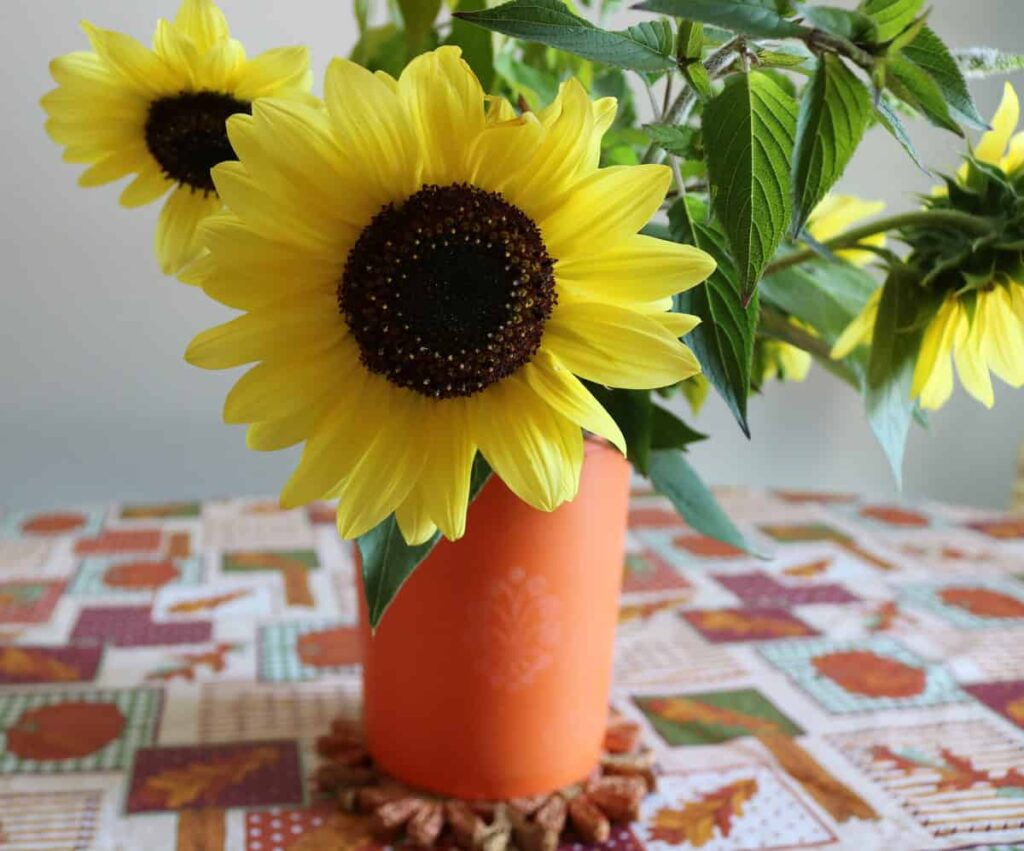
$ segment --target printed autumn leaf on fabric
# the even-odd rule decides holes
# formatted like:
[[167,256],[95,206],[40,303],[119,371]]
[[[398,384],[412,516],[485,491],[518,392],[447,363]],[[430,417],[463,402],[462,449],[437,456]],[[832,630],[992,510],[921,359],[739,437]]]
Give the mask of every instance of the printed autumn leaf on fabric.
[[0,674],[16,680],[31,680],[41,682],[71,682],[79,680],[81,675],[78,668],[41,653],[12,646],[0,647]]
[[1019,724],[1024,727],[1024,697],[1020,697],[1008,703],[1005,707],[1005,714]]
[[783,575],[800,578],[809,578],[817,576],[825,572],[832,565],[832,559],[823,559],[820,560],[804,563],[787,568],[782,571]]
[[1024,618],[1024,601],[1008,594],[981,587],[971,588],[956,587],[943,589],[937,594],[941,600],[948,605],[963,609],[979,617],[990,618]]
[[178,677],[189,682],[194,681],[198,669],[205,666],[213,673],[220,673],[227,667],[226,657],[229,652],[238,648],[234,644],[218,644],[212,650],[201,653],[185,654],[179,657],[181,664],[170,668],[162,669],[147,675],[146,679],[169,681]]
[[671,610],[688,602],[690,598],[689,595],[648,602],[623,605],[620,609],[619,622],[626,623],[635,620],[646,620],[658,613]]
[[309,584],[308,572],[318,567],[317,555],[312,549],[280,552],[242,551],[230,553],[225,556],[223,568],[228,572],[265,571],[275,571],[280,573],[285,587],[286,603],[291,606],[313,607],[315,603]]
[[107,587],[131,590],[145,590],[158,588],[175,581],[180,577],[180,570],[170,561],[164,560],[156,561],[135,561],[113,565],[104,572],[102,580]]
[[168,612],[175,614],[191,614],[215,610],[219,607],[251,595],[252,591],[241,589],[236,591],[217,595],[178,602],[170,606]]
[[739,636],[756,635],[771,635],[780,637],[795,636],[804,636],[808,634],[808,628],[798,621],[773,617],[765,615],[754,615],[732,610],[706,610],[687,613],[687,618],[694,626],[709,632],[724,632]]
[[279,751],[272,747],[261,747],[207,762],[192,762],[181,768],[165,770],[146,779],[139,792],[140,799],[147,807],[175,809],[206,804],[213,805],[227,789],[241,783],[250,775],[264,768],[274,765],[279,760]]
[[714,838],[716,831],[724,838],[730,837],[735,819],[743,814],[743,805],[754,797],[758,790],[757,781],[753,778],[736,781],[709,793],[695,801],[683,802],[680,809],[664,808],[658,810],[648,828],[648,840],[677,845],[687,842],[696,847],[702,847]]
[[939,774],[934,788],[938,792],[961,791],[967,790],[978,784],[987,784],[998,790],[1024,790],[1024,772],[1019,768],[1011,768],[1003,774],[975,768],[970,758],[958,755],[947,748],[940,748],[938,760],[915,753],[895,751],[886,746],[876,746],[871,749],[872,760],[876,763],[892,762],[894,766],[908,775],[922,771]]
[[712,705],[683,697],[652,698],[645,703],[649,710],[665,720],[680,724],[694,724],[745,729],[751,735],[783,732],[775,722],[730,708]]

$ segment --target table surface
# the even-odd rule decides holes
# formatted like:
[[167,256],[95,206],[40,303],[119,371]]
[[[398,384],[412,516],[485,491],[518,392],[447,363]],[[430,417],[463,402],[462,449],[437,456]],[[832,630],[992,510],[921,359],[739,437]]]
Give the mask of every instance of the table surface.
[[[835,495],[720,491],[724,506],[768,559],[754,559],[688,530],[659,496],[634,494],[616,662],[614,710],[641,723],[662,772],[659,792],[645,803],[641,822],[613,834],[616,850],[799,848],[912,849],[1024,847],[1024,519],[938,506],[896,508]],[[240,499],[199,503],[110,505],[0,516],[0,849],[251,850],[353,849],[369,845],[364,824],[309,799],[315,739],[338,715],[358,716],[359,683],[352,559],[335,534],[329,505],[282,513],[270,499]]]

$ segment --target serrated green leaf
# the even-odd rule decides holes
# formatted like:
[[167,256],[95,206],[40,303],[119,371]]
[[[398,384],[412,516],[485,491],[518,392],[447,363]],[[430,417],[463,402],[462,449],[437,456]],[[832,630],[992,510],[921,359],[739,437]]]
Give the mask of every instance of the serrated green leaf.
[[617,67],[650,72],[667,70],[675,67],[672,25],[666,21],[645,22],[622,31],[608,31],[599,28],[572,13],[561,0],[513,0],[492,9],[455,13],[455,18],[483,28],[527,41],[540,43],[592,60]]
[[1024,70],[1024,54],[1013,54],[986,47],[975,47],[963,49],[957,49],[953,51],[954,60],[967,79],[980,79],[995,75],[1013,73]]
[[938,84],[927,72],[903,55],[898,55],[886,61],[887,72],[886,83],[888,88],[901,99],[918,109],[935,125],[962,137],[964,133],[952,116],[943,93]]
[[805,28],[783,17],[779,3],[774,0],[645,0],[633,8],[718,26],[737,33],[754,36],[779,38],[799,36],[806,32]]
[[[369,532],[359,537],[358,544],[362,565],[362,573],[370,626],[375,630],[397,594],[413,572],[432,551],[442,538],[437,532],[429,541],[419,546],[411,547],[405,541],[393,514]],[[470,487],[470,500],[475,499],[490,477],[492,471],[482,456],[478,455],[473,464]]]
[[[733,262],[727,252],[724,237],[712,228],[704,225],[693,219],[681,200],[670,209],[670,226],[677,239],[695,244],[712,255],[718,264],[716,270],[705,283],[678,296],[678,310],[701,317],[702,321],[687,337],[687,342],[702,365],[703,372],[732,412],[745,435],[750,436],[747,411],[754,343],[758,318],[758,300],[756,296],[744,308]],[[688,233],[693,235],[691,239],[685,238]]]
[[904,56],[931,76],[938,86],[947,104],[956,117],[980,129],[985,129],[987,124],[978,111],[963,75],[948,47],[931,28],[924,27],[914,40],[903,49]]
[[859,7],[860,11],[869,16],[875,23],[877,27],[877,40],[881,43],[890,42],[915,21],[923,5],[924,0],[865,0]]
[[883,97],[876,105],[876,117],[886,130],[897,140],[919,168],[930,176],[930,171],[921,157],[897,113],[892,109]]
[[872,19],[862,12],[827,6],[808,6],[800,10],[800,15],[808,22],[822,30],[854,42],[867,43],[874,43],[878,36],[878,27]]
[[748,553],[757,555],[743,536],[719,505],[711,492],[701,480],[682,452],[671,450],[660,450],[652,453],[650,479],[655,489],[670,500],[677,511],[691,528],[703,534]]
[[705,100],[712,95],[712,81],[709,73],[703,64],[699,63],[694,63],[684,67],[682,71],[687,83],[697,92],[698,96],[701,100]]
[[850,71],[839,57],[826,53],[821,59],[812,81],[804,90],[798,124],[793,167],[793,231],[799,234],[813,210],[841,176],[860,142],[872,114],[872,98],[862,82]]
[[691,127],[679,125],[646,124],[643,128],[648,137],[664,150],[673,155],[684,158],[691,157],[694,139],[697,131]]
[[650,444],[652,451],[676,449],[684,451],[690,444],[705,440],[708,436],[695,430],[668,410],[658,405],[652,405],[651,412],[651,439]]
[[917,319],[917,307],[911,297],[912,283],[902,279],[894,272],[887,281],[880,300],[869,361],[865,401],[869,423],[887,457],[898,486],[902,486],[902,467],[906,442],[916,405],[911,398],[912,380],[916,358],[920,347],[921,331],[907,331]]
[[789,224],[791,211],[790,192],[790,167],[797,121],[796,101],[764,72],[735,75],[728,79],[722,92],[706,105],[703,120],[703,131],[712,197],[712,206],[725,231],[736,264],[739,285],[744,298],[749,297],[765,265],[774,255]]
[[704,25],[694,21],[682,21],[679,26],[677,36],[677,56],[681,61],[694,60],[700,60],[703,54],[704,40]]

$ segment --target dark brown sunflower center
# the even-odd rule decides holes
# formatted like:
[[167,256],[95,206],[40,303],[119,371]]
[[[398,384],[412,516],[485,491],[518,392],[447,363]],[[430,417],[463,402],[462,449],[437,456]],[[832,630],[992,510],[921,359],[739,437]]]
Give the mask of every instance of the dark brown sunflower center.
[[556,303],[553,264],[535,223],[500,195],[463,184],[445,186],[427,185],[399,206],[387,205],[363,231],[350,254],[338,292],[339,306],[359,346],[363,365],[394,383],[434,398],[467,397],[510,375],[530,361],[539,348],[544,327]]
[[238,159],[227,137],[226,121],[232,115],[239,113],[251,114],[251,103],[217,92],[204,91],[182,93],[156,100],[151,104],[145,128],[145,136],[148,148],[168,178],[202,192],[211,193],[215,191],[210,171],[218,163]]

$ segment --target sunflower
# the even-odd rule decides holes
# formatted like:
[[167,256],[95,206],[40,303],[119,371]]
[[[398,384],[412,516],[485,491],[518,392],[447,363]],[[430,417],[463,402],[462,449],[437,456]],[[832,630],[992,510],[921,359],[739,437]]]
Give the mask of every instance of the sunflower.
[[50,71],[59,86],[41,99],[49,118],[45,127],[53,140],[64,147],[64,160],[91,166],[79,177],[81,186],[92,187],[136,175],[119,197],[126,208],[151,204],[171,191],[160,216],[154,245],[160,265],[165,274],[174,274],[198,254],[197,223],[222,207],[209,172],[214,165],[236,158],[226,134],[225,120],[233,114],[250,112],[252,101],[263,96],[307,98],[311,82],[308,52],[304,47],[277,48],[248,59],[242,44],[230,37],[224,14],[211,0],[184,0],[174,22],[158,21],[151,51],[129,36],[82,23],[94,52],[73,52],[52,61]]
[[[953,364],[964,388],[970,395],[990,409],[995,403],[990,371],[1014,388],[1024,387],[1024,284],[1001,271],[981,288],[954,288],[941,299],[940,307],[925,329],[913,376],[912,395],[926,409],[940,409],[950,398],[953,388]],[[1015,179],[1024,165],[1024,133],[1015,133],[1020,119],[1019,100],[1012,86],[1006,83],[1002,100],[992,122],[992,130],[984,134],[972,154],[976,161],[994,168]],[[832,357],[843,358],[859,345],[871,343],[882,291],[878,290],[869,300],[862,312],[845,330],[833,349]],[[958,172],[957,181],[961,186],[968,187],[970,167],[966,162]],[[933,203],[941,203],[949,194],[943,187],[933,193]]]
[[241,161],[215,167],[214,184],[231,212],[208,219],[202,229],[208,251],[186,270],[185,279],[244,315],[197,336],[185,357],[196,366],[219,370],[259,361],[232,389],[224,406],[227,423],[249,423],[248,445],[267,451],[306,441],[303,456],[280,496],[285,507],[337,496],[339,530],[346,539],[365,533],[394,512],[405,539],[414,545],[439,530],[451,540],[464,534],[471,466],[478,450],[514,493],[540,510],[552,510],[577,492],[583,453],[582,427],[624,448],[619,427],[579,379],[619,388],[656,388],[676,383],[700,371],[693,354],[679,341],[699,320],[671,311],[672,295],[707,278],[715,263],[700,250],[637,234],[665,198],[671,172],[662,165],[598,168],[601,138],[615,117],[614,99],[591,101],[578,81],[567,82],[548,109],[518,116],[506,101],[487,98],[458,48],[444,47],[413,59],[398,80],[339,59],[331,64],[325,82],[326,110],[319,111],[272,99],[257,101],[252,114],[229,119],[229,138]]

